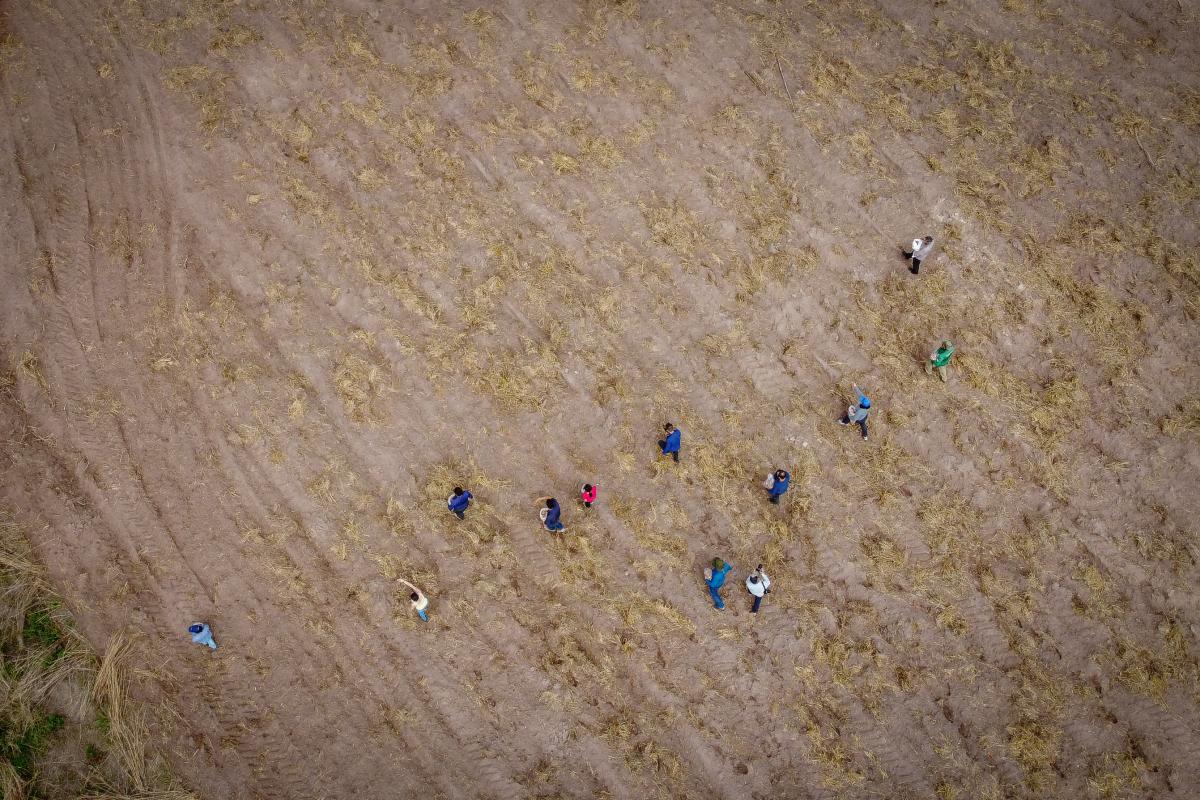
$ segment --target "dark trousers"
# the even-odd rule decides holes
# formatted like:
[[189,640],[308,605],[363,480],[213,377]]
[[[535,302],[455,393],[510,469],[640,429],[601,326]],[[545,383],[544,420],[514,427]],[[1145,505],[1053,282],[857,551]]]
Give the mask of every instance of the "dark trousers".
[[[865,418],[856,423],[860,428],[863,438],[868,438],[868,428],[867,419]],[[840,422],[844,425],[849,424],[851,421],[849,415],[845,415]]]
[[[668,455],[665,451],[666,444],[666,440],[660,440],[658,444],[664,455]],[[670,454],[675,462],[679,462],[679,451],[675,451]]]
[[914,255],[913,251],[901,250],[905,258],[911,260],[910,272],[913,274],[918,274],[922,259],[913,257]]
[[762,601],[762,597],[758,596],[754,596],[751,612],[754,613],[758,612]]
[[451,509],[454,514],[460,519],[465,519],[465,509],[459,510],[461,509]]

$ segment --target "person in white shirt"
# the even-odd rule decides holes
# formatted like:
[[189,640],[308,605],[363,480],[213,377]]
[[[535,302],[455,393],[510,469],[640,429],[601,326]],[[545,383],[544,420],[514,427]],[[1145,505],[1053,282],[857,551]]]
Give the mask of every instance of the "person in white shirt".
[[746,581],[746,586],[749,592],[754,597],[751,613],[758,613],[763,598],[770,590],[770,579],[763,570],[762,564],[759,564],[754,572],[749,575]]
[[933,237],[928,235],[921,238],[912,240],[911,250],[905,249],[901,249],[905,259],[911,261],[910,272],[916,276],[919,272],[920,266],[923,261],[927,259],[932,252],[934,243]]

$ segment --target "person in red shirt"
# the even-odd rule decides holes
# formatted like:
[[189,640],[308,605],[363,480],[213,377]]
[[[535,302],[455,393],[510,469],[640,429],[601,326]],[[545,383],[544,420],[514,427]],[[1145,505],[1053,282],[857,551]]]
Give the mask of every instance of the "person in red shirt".
[[581,489],[581,499],[586,508],[590,508],[597,498],[599,486],[585,483]]

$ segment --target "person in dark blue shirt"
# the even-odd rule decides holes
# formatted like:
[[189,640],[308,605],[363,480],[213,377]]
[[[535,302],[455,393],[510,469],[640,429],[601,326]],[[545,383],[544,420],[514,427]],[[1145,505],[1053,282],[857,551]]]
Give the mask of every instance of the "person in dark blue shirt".
[[553,532],[561,532],[565,531],[565,527],[561,520],[561,506],[555,498],[549,497],[539,498],[539,502],[544,501],[545,505],[539,512],[540,519],[547,530]]
[[667,434],[665,439],[658,442],[662,455],[671,455],[676,463],[680,460],[679,454],[681,442],[681,431],[669,422],[663,427]]
[[448,499],[448,508],[460,519],[465,519],[465,513],[469,506],[473,496],[469,491],[465,491],[462,487],[455,487],[452,494]]
[[768,476],[767,482],[764,485],[768,492],[770,502],[774,504],[779,504],[781,496],[786,493],[790,486],[790,475],[786,470],[778,469],[772,475]]

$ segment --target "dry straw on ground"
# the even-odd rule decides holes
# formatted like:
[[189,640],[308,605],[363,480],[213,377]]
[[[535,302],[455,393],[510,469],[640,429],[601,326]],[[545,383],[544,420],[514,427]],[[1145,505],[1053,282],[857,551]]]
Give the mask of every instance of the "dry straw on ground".
[[71,618],[34,559],[23,532],[7,515],[0,517],[0,732],[0,782],[5,800],[68,795],[104,800],[135,798],[142,800],[192,800],[195,796],[181,789],[167,777],[161,759],[151,751],[151,736],[146,711],[129,698],[131,645],[120,633],[113,639],[102,660],[98,660],[73,627]]

